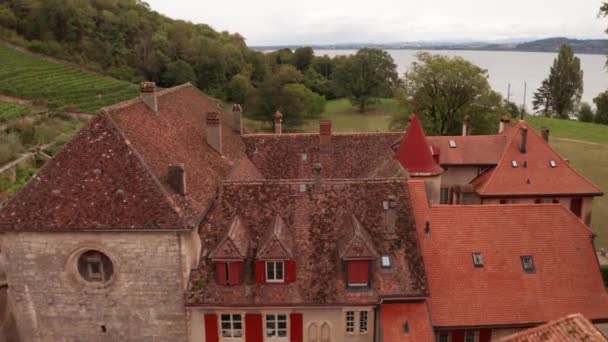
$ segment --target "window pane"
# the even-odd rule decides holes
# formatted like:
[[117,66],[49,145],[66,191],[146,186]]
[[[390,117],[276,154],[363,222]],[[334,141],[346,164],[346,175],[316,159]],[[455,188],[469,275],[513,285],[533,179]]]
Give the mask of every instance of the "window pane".
[[278,280],[282,280],[283,278],[283,262],[276,262],[276,279]]
[[281,337],[286,337],[287,335],[287,331],[285,330],[279,330],[278,332],[278,336]]
[[274,266],[274,262],[268,262],[266,263],[267,275],[267,279],[272,280],[276,279],[275,278]]
[[284,321],[279,321],[278,324],[278,329],[287,329],[287,323]]
[[241,315],[239,314],[236,314],[232,315],[232,317],[233,321],[238,322],[242,321],[241,320]]
[[243,336],[242,331],[243,330],[235,330],[234,333],[233,337],[235,337],[239,338]]

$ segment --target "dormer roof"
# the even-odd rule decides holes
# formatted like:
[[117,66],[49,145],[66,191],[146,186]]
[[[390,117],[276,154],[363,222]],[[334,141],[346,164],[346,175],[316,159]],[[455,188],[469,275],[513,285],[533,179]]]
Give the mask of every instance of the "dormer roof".
[[412,176],[432,176],[441,174],[443,170],[435,161],[425,136],[424,130],[417,116],[412,115],[406,132],[397,151],[397,158],[401,164],[408,172]]
[[345,218],[341,232],[342,234],[339,244],[339,254],[341,259],[374,259],[378,254],[375,249],[370,235],[361,225],[357,218],[352,213]]
[[249,239],[245,228],[239,215],[235,215],[231,221],[227,229],[225,234],[215,248],[211,252],[209,256],[213,260],[241,260],[246,258],[249,245]]
[[293,238],[290,229],[285,224],[280,215],[276,214],[269,228],[261,241],[259,249],[255,258],[261,260],[276,259],[280,260],[293,259]]

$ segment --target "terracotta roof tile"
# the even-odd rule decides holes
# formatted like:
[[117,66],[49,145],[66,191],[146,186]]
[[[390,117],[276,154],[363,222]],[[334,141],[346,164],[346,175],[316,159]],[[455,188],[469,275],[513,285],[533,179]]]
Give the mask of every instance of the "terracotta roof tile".
[[[507,139],[504,135],[469,135],[467,136],[427,136],[427,140],[429,144],[439,147],[440,152],[439,165],[496,165],[499,161],[505,148]],[[455,147],[451,147],[450,141],[455,142]]]
[[[430,288],[430,305],[434,327],[476,326],[512,324],[531,324],[549,321],[572,312],[580,312],[592,319],[608,319],[608,295],[602,281],[593,245],[591,230],[566,208],[558,204],[437,206],[429,207],[423,181],[410,181],[409,185]],[[535,273],[523,272],[520,256],[533,256],[536,269]],[[473,252],[482,254],[484,266],[476,269],[472,262]],[[428,221],[429,237],[424,233]]]
[[373,240],[367,231],[361,225],[356,216],[352,214],[348,214],[344,220],[343,218],[342,235],[339,239],[338,244],[340,258],[347,259],[356,259],[367,258],[372,259],[378,256],[378,255],[373,245]]
[[397,158],[410,175],[416,175],[420,176],[441,174],[443,170],[434,160],[425,136],[424,130],[421,123],[416,115],[412,115],[406,132],[397,151]]
[[226,230],[226,234],[220,241],[214,249],[210,252],[209,257],[213,260],[240,260],[244,259],[248,256],[249,244],[249,238],[246,230],[241,221],[240,216],[235,215]]
[[[238,212],[251,240],[250,244],[258,248],[269,230],[276,215],[280,215],[286,228],[291,230],[297,278],[294,283],[276,285],[256,284],[254,274],[254,260],[257,250],[253,248],[245,263],[244,284],[236,286],[218,286],[215,282],[213,267],[209,267],[209,260],[204,251],[198,270],[192,272],[187,302],[191,305],[215,306],[294,305],[317,305],[342,303],[365,304],[377,303],[381,296],[424,296],[426,292],[426,282],[407,190],[403,181],[391,180],[332,181],[324,181],[322,190],[316,190],[311,182],[293,181],[229,182],[223,183],[218,204],[214,207],[200,227],[200,233],[203,250],[210,250],[216,245],[234,214]],[[372,287],[368,290],[346,291],[345,275],[339,255],[338,242],[343,221],[350,213],[355,213],[362,226],[367,230],[378,254],[392,254],[394,268],[386,271],[380,269],[379,259],[373,260]],[[386,213],[382,201],[393,194],[396,201],[394,228],[387,229]]]
[[[382,340],[388,342],[430,342],[434,341],[434,333],[429,314],[427,302],[420,302],[394,303],[380,305],[380,317],[382,324]],[[409,333],[404,333],[404,324],[408,323]]]
[[547,341],[564,342],[580,341],[591,342],[608,342],[608,340],[594,325],[581,314],[574,314],[550,322],[532,329],[526,330],[504,338],[500,339],[499,342],[543,342]]
[[276,214],[270,226],[266,231],[265,236],[260,241],[258,251],[255,258],[261,260],[274,259],[293,259],[293,239],[291,231],[285,224],[280,215]]

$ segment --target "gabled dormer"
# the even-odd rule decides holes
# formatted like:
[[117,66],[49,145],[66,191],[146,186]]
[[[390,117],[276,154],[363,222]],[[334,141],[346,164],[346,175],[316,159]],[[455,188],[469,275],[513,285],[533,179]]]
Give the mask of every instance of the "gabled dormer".
[[370,286],[371,278],[372,261],[376,259],[378,255],[373,244],[371,237],[367,231],[362,226],[355,216],[351,214],[347,216],[343,224],[342,230],[342,235],[339,242],[339,255],[342,261],[346,271],[346,282],[348,287],[357,288],[362,288]]
[[242,283],[242,277],[244,265],[244,260],[246,259],[249,246],[249,239],[245,229],[239,216],[235,215],[232,220],[224,235],[214,249],[210,252],[210,260],[214,263],[216,271],[216,280],[219,285],[237,285]]
[[255,271],[256,275],[256,282],[261,284],[266,283],[273,283],[277,284],[294,282],[296,278],[296,266],[293,253],[293,239],[291,231],[285,224],[282,218],[277,214],[268,228],[260,243],[258,251],[256,255]]

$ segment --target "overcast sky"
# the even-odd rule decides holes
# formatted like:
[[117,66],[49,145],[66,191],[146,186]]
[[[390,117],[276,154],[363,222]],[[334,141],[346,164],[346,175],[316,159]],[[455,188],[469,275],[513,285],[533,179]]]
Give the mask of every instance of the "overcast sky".
[[147,0],[153,9],[173,18],[208,24],[220,31],[240,32],[246,39],[249,45],[314,44],[360,42],[386,43],[391,42],[434,40],[497,40],[515,38],[537,38],[559,36],[578,38],[607,38],[603,31],[608,24],[608,19],[597,19],[597,13],[603,0],[395,0],[308,0],[304,1],[276,0],[239,1],[227,0],[212,1],[198,0]]

